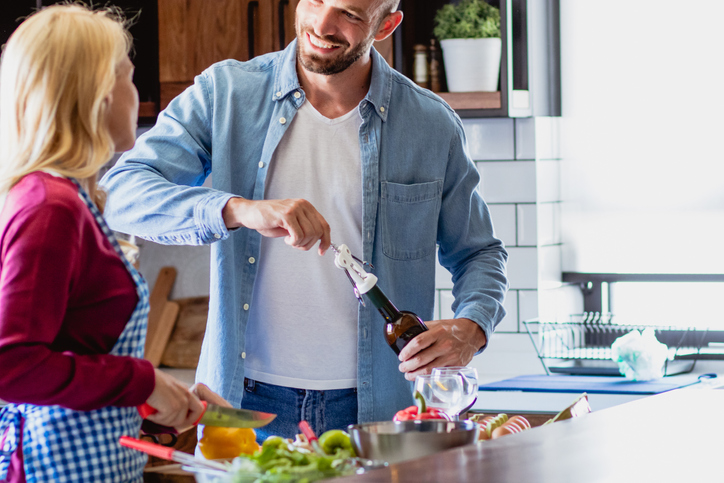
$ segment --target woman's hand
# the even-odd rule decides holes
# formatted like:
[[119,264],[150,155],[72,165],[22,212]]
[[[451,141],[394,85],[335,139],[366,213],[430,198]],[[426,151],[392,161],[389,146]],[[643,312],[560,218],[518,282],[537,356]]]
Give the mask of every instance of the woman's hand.
[[199,399],[187,386],[173,377],[155,368],[155,388],[146,402],[158,411],[147,417],[148,420],[164,426],[176,428],[180,432],[192,426],[202,415],[204,408]]
[[198,397],[201,401],[205,401],[219,406],[231,408],[233,407],[231,404],[218,394],[213,391],[204,384],[202,383],[196,383],[191,387],[190,391]]

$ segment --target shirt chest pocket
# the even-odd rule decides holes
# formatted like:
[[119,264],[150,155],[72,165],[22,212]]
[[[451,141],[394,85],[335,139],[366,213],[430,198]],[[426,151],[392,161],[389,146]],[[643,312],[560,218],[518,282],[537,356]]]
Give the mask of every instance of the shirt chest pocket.
[[383,181],[381,185],[381,218],[383,253],[388,257],[399,260],[410,260],[422,258],[434,254],[436,246],[436,237],[443,185],[442,179],[430,182],[411,184],[400,184]]

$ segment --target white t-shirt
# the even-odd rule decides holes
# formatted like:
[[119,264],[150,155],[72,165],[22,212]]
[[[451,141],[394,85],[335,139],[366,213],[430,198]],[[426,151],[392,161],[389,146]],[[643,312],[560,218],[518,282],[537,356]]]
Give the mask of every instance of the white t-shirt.
[[[284,238],[262,238],[257,277],[255,282],[246,335],[245,375],[252,379],[276,385],[315,390],[329,390],[356,387],[357,369],[357,320],[358,302],[345,273],[334,265],[334,255],[331,248],[323,258],[317,252],[318,245],[306,252],[285,245]],[[330,225],[332,241],[338,244],[346,244],[355,255],[362,256],[362,197],[359,132],[362,119],[357,108],[337,119],[327,119],[307,101],[300,108],[272,157],[267,177],[265,199],[303,198],[312,203]]]

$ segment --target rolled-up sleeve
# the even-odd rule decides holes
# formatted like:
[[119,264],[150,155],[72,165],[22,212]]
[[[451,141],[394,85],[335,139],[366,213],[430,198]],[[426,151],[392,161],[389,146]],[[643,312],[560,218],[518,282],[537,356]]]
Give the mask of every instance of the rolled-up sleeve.
[[478,190],[480,176],[467,151],[467,145],[462,125],[459,121],[450,145],[447,174],[445,181],[438,234],[439,252],[439,262],[452,273],[454,302],[451,306],[456,318],[468,318],[479,324],[489,341],[495,328],[505,315],[503,302],[508,286],[506,271],[507,253],[501,241],[495,237],[490,213]]
[[159,116],[156,125],[138,139],[134,148],[123,155],[101,180],[100,184],[109,194],[104,214],[111,228],[119,232],[130,233],[155,242],[165,244],[203,245],[227,238],[229,233],[225,226],[221,211],[233,194],[202,186],[212,169],[212,131],[211,127],[212,103],[209,93],[211,83],[204,73],[196,78],[195,83],[174,100]]

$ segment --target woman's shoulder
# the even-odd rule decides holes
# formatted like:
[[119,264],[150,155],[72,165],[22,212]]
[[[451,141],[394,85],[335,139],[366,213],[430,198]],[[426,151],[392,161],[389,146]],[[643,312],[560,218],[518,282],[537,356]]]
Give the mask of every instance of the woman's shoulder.
[[9,192],[6,201],[6,206],[14,211],[36,211],[40,209],[51,209],[67,211],[77,214],[84,208],[84,204],[78,195],[78,188],[73,182],[65,178],[42,172],[34,172],[23,177]]

